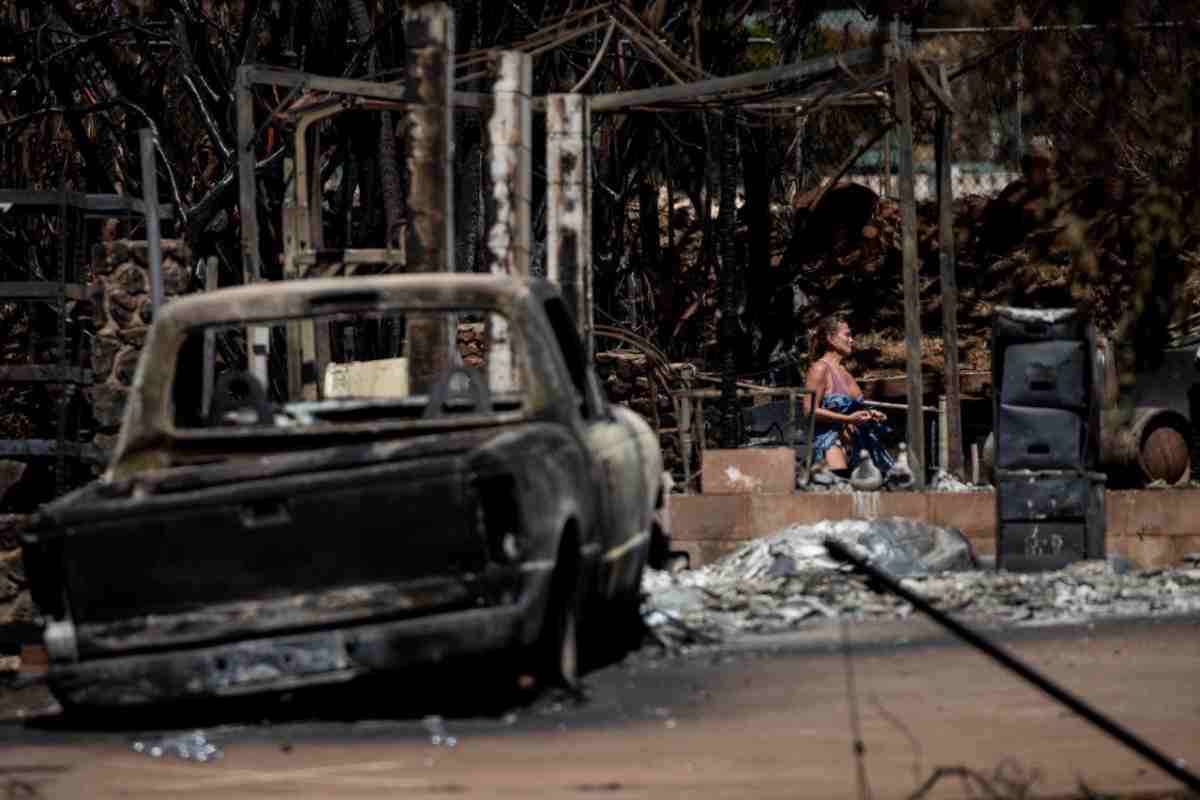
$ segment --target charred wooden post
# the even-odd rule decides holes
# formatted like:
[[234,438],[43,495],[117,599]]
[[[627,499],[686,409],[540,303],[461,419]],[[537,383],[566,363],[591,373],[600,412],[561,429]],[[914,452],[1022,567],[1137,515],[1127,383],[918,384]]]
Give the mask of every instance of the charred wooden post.
[[[210,329],[204,331],[201,413],[206,419],[210,413],[212,401],[216,368],[216,332]],[[217,256],[208,256],[205,262],[205,291],[210,292],[218,288],[218,278],[219,262]]]
[[734,240],[736,211],[735,204],[737,179],[736,170],[738,115],[735,109],[725,109],[722,121],[721,178],[720,203],[718,222],[721,266],[719,288],[721,317],[718,329],[718,339],[721,358],[721,415],[720,438],[722,448],[732,448],[738,445],[740,410],[737,394],[737,382],[734,346],[739,333],[736,317],[735,285],[737,252]]
[[[940,280],[942,293],[944,365],[946,413],[943,429],[946,442],[946,459],[942,462],[945,469],[960,479],[964,477],[959,358],[957,331],[957,294],[951,148],[952,124],[951,109],[939,108],[937,119],[936,145],[939,215]],[[939,66],[939,78],[942,92],[949,98],[950,90],[945,67]]]
[[[261,280],[263,275],[259,242],[259,229],[257,215],[255,176],[256,135],[257,129],[254,122],[253,81],[250,66],[241,66],[237,74],[237,105],[239,200],[243,270],[243,283],[248,284]],[[263,386],[268,386],[269,329],[264,327],[251,327],[246,331],[247,343],[247,365]]]
[[[286,278],[300,278],[300,269],[293,256],[300,251],[320,251],[324,246],[321,201],[320,158],[320,130],[318,125],[306,120],[299,125],[295,135],[304,139],[303,160],[295,164],[296,179],[293,183],[295,195],[290,198],[294,208],[284,208],[285,263],[284,270]],[[287,330],[289,399],[316,400],[319,396],[318,381],[329,361],[328,357],[321,359],[316,352],[316,343],[320,336],[329,337],[329,322],[306,320],[288,323]]]
[[591,241],[591,197],[590,98],[577,94],[550,95],[547,106],[547,171],[548,175],[547,228],[547,270],[549,279],[560,287],[567,304],[574,314],[586,354],[590,360],[593,349],[593,333]]
[[239,205],[243,270],[243,283],[249,284],[259,280],[263,274],[258,243],[259,238],[255,184],[256,127],[254,120],[252,66],[243,66],[238,68],[236,83],[237,145],[239,189]]
[[[486,204],[486,263],[490,273],[510,275],[522,279],[528,279],[531,235],[530,208],[532,191],[531,154],[532,113],[531,109],[532,57],[518,50],[498,53],[498,76],[494,88],[494,98],[484,130],[485,143],[490,176],[490,192]],[[510,391],[516,388],[508,320],[491,314],[487,328],[489,355],[488,382],[492,391]]]
[[899,126],[897,148],[900,171],[900,192],[902,220],[903,289],[907,362],[907,397],[908,412],[906,435],[909,462],[914,479],[914,488],[925,486],[925,438],[923,420],[923,385],[921,369],[921,331],[913,151],[913,132],[910,78],[911,26],[892,21],[891,38],[895,58],[894,71],[895,103]]
[[[406,242],[406,271],[451,272],[453,247],[453,111],[452,107],[454,20],[449,4],[438,1],[408,0],[405,7],[406,65],[406,94],[414,103],[408,113],[410,136],[407,153],[409,177],[409,222]],[[427,393],[431,382],[449,366],[456,341],[455,332],[442,320],[414,318],[408,321],[407,340],[410,386],[415,393]]]

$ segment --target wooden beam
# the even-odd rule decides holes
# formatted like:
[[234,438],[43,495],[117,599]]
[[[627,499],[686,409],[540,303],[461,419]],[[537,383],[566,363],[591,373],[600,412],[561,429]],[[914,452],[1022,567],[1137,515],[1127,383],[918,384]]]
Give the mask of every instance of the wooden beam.
[[385,82],[327,77],[283,68],[278,68],[262,64],[251,64],[239,68],[239,74],[245,74],[248,84],[262,84],[291,88],[300,87],[302,91],[319,91],[388,100],[403,101],[408,96],[404,85],[397,82]]
[[[938,103],[943,111],[950,114],[957,114],[958,110],[949,91],[938,84],[919,61],[912,59],[911,63],[921,81],[930,92]],[[939,65],[940,73],[944,79],[945,75],[944,66]]]
[[900,170],[900,189],[902,229],[903,285],[906,348],[907,352],[908,413],[906,433],[909,463],[913,474],[915,488],[922,488],[926,483],[925,433],[922,407],[923,387],[921,368],[921,343],[919,271],[914,175],[912,106],[910,75],[911,44],[907,32],[901,36],[899,23],[892,22],[892,41],[896,51],[896,62],[894,66],[895,103],[899,125],[897,147]]
[[[893,106],[882,99],[870,87],[869,82],[861,79],[851,71],[847,65],[839,58],[837,64],[840,70],[851,83],[851,93],[865,95],[887,113],[889,118],[895,118],[895,110]],[[891,81],[886,80],[881,85],[885,85]]]
[[849,66],[856,66],[878,62],[879,50],[872,48],[863,48],[838,55],[819,58],[798,63],[751,71],[732,76],[697,81],[679,85],[598,95],[591,98],[592,111],[613,111],[630,107],[684,101],[725,92],[763,86],[774,82],[812,77],[837,70],[839,61]]
[[[946,470],[960,479],[965,478],[962,430],[958,340],[957,335],[957,293],[951,146],[953,117],[947,108],[938,113],[936,136],[936,156],[938,184],[940,273],[942,296],[944,369],[946,392],[946,423],[947,459],[943,466]],[[943,86],[948,90],[948,80],[945,67],[941,65],[939,73]]]

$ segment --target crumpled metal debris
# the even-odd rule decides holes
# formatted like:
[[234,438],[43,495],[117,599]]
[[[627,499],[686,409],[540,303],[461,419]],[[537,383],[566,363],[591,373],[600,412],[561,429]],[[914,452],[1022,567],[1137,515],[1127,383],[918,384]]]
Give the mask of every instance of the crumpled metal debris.
[[[653,636],[664,646],[675,647],[715,643],[747,635],[785,633],[825,619],[879,620],[904,619],[912,614],[911,606],[892,596],[876,593],[827,557],[821,541],[835,532],[850,543],[865,521],[843,521],[792,527],[772,536],[752,541],[725,558],[704,567],[675,574],[651,570],[645,571],[643,617]],[[904,585],[966,621],[984,625],[1041,625],[1091,621],[1097,619],[1200,612],[1200,564],[1189,563],[1180,568],[1134,571],[1124,559],[1114,558],[1107,561],[1081,561],[1058,571],[1024,574],[977,570],[925,574],[903,578]]]
[[221,758],[224,754],[219,747],[211,742],[203,730],[197,730],[190,732],[166,735],[135,740],[131,745],[131,750],[157,758],[172,755],[185,760],[205,762]]

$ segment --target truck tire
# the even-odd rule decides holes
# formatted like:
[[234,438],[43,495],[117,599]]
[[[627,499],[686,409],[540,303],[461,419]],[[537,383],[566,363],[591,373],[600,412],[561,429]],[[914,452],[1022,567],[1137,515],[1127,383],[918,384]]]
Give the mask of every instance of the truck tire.
[[565,537],[551,583],[551,589],[541,633],[535,648],[535,678],[544,687],[575,689],[579,683],[579,644],[578,640],[580,596],[579,575],[573,541],[570,537]]

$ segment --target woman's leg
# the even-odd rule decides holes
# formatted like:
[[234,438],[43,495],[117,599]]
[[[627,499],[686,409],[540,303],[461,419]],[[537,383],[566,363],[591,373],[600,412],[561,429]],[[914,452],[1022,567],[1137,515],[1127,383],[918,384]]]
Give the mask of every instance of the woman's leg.
[[848,466],[846,455],[842,445],[838,444],[830,447],[826,450],[825,456],[826,464],[831,470],[846,469]]

